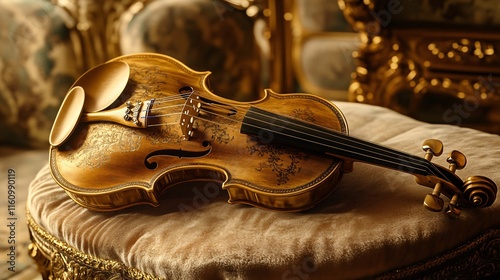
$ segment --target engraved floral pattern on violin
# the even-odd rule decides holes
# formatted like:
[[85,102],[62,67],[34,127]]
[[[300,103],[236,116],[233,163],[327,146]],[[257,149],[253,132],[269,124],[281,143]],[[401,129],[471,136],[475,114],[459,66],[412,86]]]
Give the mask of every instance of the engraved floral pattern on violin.
[[303,120],[310,123],[317,123],[316,118],[315,120],[314,115],[310,108],[305,107],[307,108],[298,108],[294,109],[292,115],[294,118]]
[[111,157],[114,153],[120,153],[133,152],[139,150],[144,135],[141,134],[133,130],[128,130],[113,124],[105,124],[105,123],[98,126],[94,125],[80,128],[82,132],[86,131],[86,141],[82,143],[75,142],[76,140],[67,144],[65,148],[68,151],[66,156],[68,160],[72,162],[78,167],[85,167],[93,169],[104,166],[110,161]]
[[276,174],[277,185],[281,185],[285,184],[290,180],[290,176],[297,175],[301,172],[301,161],[307,161],[308,157],[307,154],[302,151],[294,149],[287,149],[282,146],[284,145],[274,144],[266,144],[268,145],[259,144],[256,136],[250,136],[247,141],[247,150],[250,155],[257,155],[265,159],[265,161],[261,161],[254,170],[260,171],[267,169]]
[[131,67],[131,78],[136,88],[134,90],[134,98],[141,99],[147,99],[156,97],[161,91],[165,89],[165,79],[168,79],[168,74],[164,72],[157,66],[150,66],[152,67],[145,68]]
[[146,135],[146,139],[149,140],[152,145],[158,145],[170,143],[175,143],[179,144],[182,140],[181,141],[181,136],[177,133],[176,129],[172,126],[162,126],[158,127],[154,127],[150,128],[150,129]]
[[209,132],[210,135],[212,140],[220,144],[227,144],[232,141],[234,140],[234,135],[231,135],[228,131],[228,127],[219,125],[218,124],[208,123],[204,122],[204,128],[203,128],[205,132]]

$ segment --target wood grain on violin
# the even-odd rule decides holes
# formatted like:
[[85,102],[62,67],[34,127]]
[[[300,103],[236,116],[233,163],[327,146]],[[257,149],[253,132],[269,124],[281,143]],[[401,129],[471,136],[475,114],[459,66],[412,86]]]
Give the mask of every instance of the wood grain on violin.
[[[98,67],[105,74],[93,75],[93,69],[84,74],[81,80],[90,80],[84,76],[92,75],[93,87],[103,91],[87,93],[86,82],[79,82],[72,87],[55,121],[51,134],[50,165],[52,174],[56,181],[80,205],[97,211],[111,211],[139,204],[157,205],[167,189],[178,184],[194,181],[214,181],[229,192],[229,203],[242,203],[273,210],[296,211],[310,208],[330,194],[345,172],[351,170],[353,160],[382,166],[414,175],[418,183],[434,189],[425,202],[430,210],[441,211],[441,193],[451,199],[447,212],[459,215],[459,206],[484,207],[491,205],[495,199],[497,190],[495,183],[485,177],[473,176],[463,181],[454,174],[455,169],[464,167],[460,156],[450,157],[451,170],[431,163],[432,154],[439,154],[439,142],[434,139],[423,146],[429,155],[422,158],[350,137],[345,118],[335,105],[324,99],[308,94],[278,94],[266,89],[264,99],[252,102],[239,102],[221,98],[211,92],[207,85],[208,72],[196,72],[171,57],[155,54],[134,54],[120,57]],[[108,93],[115,95],[113,104],[109,105],[109,95],[100,103],[99,96]],[[120,89],[125,78],[126,86]],[[115,93],[117,86],[121,93]]]

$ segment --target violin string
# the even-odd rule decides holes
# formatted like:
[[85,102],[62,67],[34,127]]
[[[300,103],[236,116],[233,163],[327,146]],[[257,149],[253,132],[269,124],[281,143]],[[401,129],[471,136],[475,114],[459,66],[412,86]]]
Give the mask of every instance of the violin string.
[[178,122],[168,122],[166,123],[150,124],[148,124],[148,127],[156,127],[160,126],[175,125],[180,123]]
[[[395,164],[400,164],[410,169],[416,169],[411,163],[408,165],[408,161],[406,159],[407,165],[404,165],[403,162],[404,158],[401,158],[397,161],[393,161],[385,159],[379,158],[381,157],[376,158],[371,156],[365,156],[369,152],[373,152],[373,149],[366,149],[358,147],[359,150],[365,152],[365,153],[356,152],[352,150],[341,149],[331,144],[342,144],[341,142],[346,140],[352,142],[355,138],[351,137],[347,138],[347,137],[339,140],[335,139],[331,139],[330,136],[335,136],[336,132],[332,131],[332,135],[328,134],[329,138],[314,136],[331,143],[330,145],[305,138],[292,135],[277,131],[272,131],[273,133],[277,133],[285,136],[309,142],[309,143],[332,148],[334,147],[338,149],[346,152],[355,153],[361,156],[379,160],[390,163]],[[380,155],[384,155],[383,151],[393,153],[396,151],[391,149],[372,144],[374,146],[369,148],[374,148],[379,150],[382,152],[375,152],[375,154]],[[416,163],[420,168],[419,170],[423,171],[426,170],[430,173],[435,175],[433,171],[428,168],[428,164],[427,160],[424,165],[423,163],[417,161]],[[222,118],[231,120],[239,124],[243,123],[242,121],[238,121],[219,114],[216,114],[212,112],[207,112],[216,115]],[[225,125],[220,123],[209,120],[200,116],[190,115],[195,118],[221,125]],[[273,125],[278,128],[285,128],[295,132],[301,133],[303,132],[287,127],[274,124]],[[325,132],[309,127],[302,126],[301,124],[293,123],[304,128],[310,129],[321,133],[325,133]],[[398,152],[406,157],[414,159],[421,159],[419,158],[402,152]],[[267,130],[266,127],[250,124],[246,124],[259,129]],[[351,145],[347,144],[346,146],[355,147],[355,145]],[[265,116],[264,115],[257,112],[258,115]],[[251,117],[247,117],[256,120],[258,120]],[[292,123],[287,121],[283,120],[285,122]],[[226,123],[225,126],[229,126]],[[313,134],[308,134],[309,136]]]
[[[374,152],[373,149],[377,150],[374,154],[381,156],[398,157],[397,162],[369,156],[370,158],[380,160],[394,164],[398,164],[402,165],[404,160],[413,164],[403,166],[411,169],[415,168],[414,164],[435,175],[434,171],[441,173],[439,170],[431,170],[427,161],[418,157],[409,154],[384,147],[368,142],[364,143],[359,140],[349,136],[339,140],[336,140],[329,138],[334,135],[327,134],[324,131],[318,130],[313,127],[306,127],[299,123],[293,123],[293,124],[317,133],[326,134],[328,138],[322,137],[318,138],[333,144],[345,144],[350,147],[355,148],[365,153],[363,154],[356,152],[355,153],[365,157],[367,151]],[[292,137],[301,140],[322,146],[333,147],[339,148],[338,147],[314,141],[306,138],[285,134],[278,131],[271,131],[274,133],[278,133],[288,137]],[[200,111],[234,122],[238,124],[243,124],[243,122],[229,117],[206,110],[200,108]],[[222,124],[197,115],[190,115],[192,117],[234,129],[239,129],[228,124]],[[185,99],[184,97],[174,96],[169,97],[159,98],[161,100],[168,100],[168,101],[157,102],[159,103],[172,102]],[[180,104],[176,105],[172,105],[156,108],[155,110],[184,106],[184,104]],[[148,125],[151,126],[158,126],[174,124],[180,124],[177,122],[172,123],[156,124]],[[152,116],[147,117],[158,117],[178,114],[182,114],[180,111],[179,113],[167,114]],[[247,124],[259,129],[267,129],[264,127],[256,126],[251,124]],[[199,101],[207,106],[211,106],[213,104],[202,101]],[[360,143],[363,147],[369,145],[369,150],[359,147]],[[287,129],[300,133],[304,132],[289,128],[288,127]],[[256,112],[255,113],[268,118],[269,116]],[[285,119],[281,119],[285,123],[292,123]],[[402,155],[412,161],[401,158]],[[187,94],[180,94],[183,96],[188,96],[192,93]],[[347,152],[354,152],[353,150],[344,150]],[[305,135],[309,136],[313,135],[305,133]],[[350,144],[344,142],[349,140]],[[236,110],[236,114],[240,113]],[[259,120],[249,117],[254,120]],[[285,128],[287,127],[282,126],[281,128]],[[342,143],[337,142],[342,140]],[[333,130],[331,134],[335,133]],[[318,135],[313,136],[318,137]],[[446,177],[442,174],[443,177]]]
[[188,97],[195,92],[190,92],[188,93],[181,93],[178,95],[167,96],[165,97],[155,98],[155,103],[156,101],[165,102],[162,100],[184,100]]
[[[184,97],[189,97],[190,93],[188,94],[182,94],[158,98],[154,98],[154,104],[156,105],[164,103],[167,103],[179,101],[184,101],[187,99]],[[143,109],[142,112],[159,110],[178,106],[182,106],[185,104],[177,104],[175,105],[170,105],[162,107],[153,108],[147,109]]]
[[[150,112],[157,111],[159,110],[172,108],[177,107],[184,106],[184,104],[178,104],[176,105],[172,105],[161,107],[156,108],[152,108],[149,110]],[[148,111],[148,109],[144,109],[143,112]]]
[[[176,107],[185,106],[185,103],[181,104],[171,105],[161,107],[145,109],[141,111],[145,112],[148,111],[150,112],[157,111],[164,109],[168,109]],[[176,112],[178,113],[174,113],[155,115],[150,115],[148,114],[145,116],[140,117],[143,119],[148,118],[154,118],[166,116],[177,115],[182,114],[182,112]],[[233,119],[223,115],[208,111],[202,108],[204,107],[200,107],[199,110],[206,113],[215,115],[215,116],[223,118],[227,120],[233,121],[237,121]],[[200,103],[210,107],[212,106],[216,106],[219,104],[205,102],[200,100]],[[237,110],[236,113],[231,112],[232,115],[238,115],[239,113]],[[171,100],[167,102],[171,102],[179,100],[179,98],[176,99],[178,100]],[[156,103],[156,98],[154,104],[163,103],[163,102],[159,103],[161,102]],[[183,98],[180,99],[184,100]]]
[[[427,170],[427,172],[434,175],[439,174],[444,178],[448,179],[443,173],[428,161],[420,157],[386,147],[353,137],[345,135],[335,131],[329,130],[329,133],[313,128],[316,126],[312,123],[307,126],[302,125],[299,121],[298,123],[293,122],[293,124],[300,126],[302,129],[314,131],[315,134],[307,133],[284,126],[272,125],[279,128],[288,129],[293,132],[302,133],[307,136],[312,135],[317,138],[325,141],[331,144],[322,144],[326,147],[339,148],[336,144],[340,145],[344,144],[351,148],[356,148],[364,153],[356,153],[364,158],[370,153],[374,153],[378,156],[376,157],[367,156],[370,158],[385,161],[396,165],[400,165],[411,168],[421,168],[418,170]],[[296,137],[296,139],[317,143],[306,138]],[[253,112],[265,117],[269,118],[268,115]],[[352,153],[353,149],[343,150],[343,151]],[[381,156],[389,157],[389,160],[382,159]],[[282,133],[280,134],[290,137],[294,136]],[[403,162],[409,163],[411,166],[403,165]],[[325,137],[318,136],[318,133],[327,136]],[[284,123],[290,123],[285,118]],[[271,131],[274,133],[281,133],[276,131]]]
[[156,115],[151,115],[140,117],[144,119],[156,118],[163,117],[167,117],[176,115],[180,115],[183,113],[179,112],[174,112],[176,113],[171,113]]
[[[162,109],[166,109],[183,106],[184,108],[185,104],[175,104],[177,105],[172,105],[149,109],[150,112],[162,110]],[[224,115],[214,113],[203,109],[201,106],[200,111],[202,111],[216,115],[220,117],[226,118],[228,120],[234,121],[233,119],[225,117]],[[218,104],[210,103],[204,101],[200,101],[200,103],[210,107],[217,107]],[[239,113],[237,110],[234,114],[234,112],[231,112],[232,115],[238,115]],[[148,111],[148,109],[144,109],[143,112],[146,111]],[[151,116],[146,116],[148,117],[141,117],[143,118],[147,118]],[[150,117],[154,117],[156,115],[154,115]],[[157,115],[160,116],[165,116],[163,115]],[[176,113],[179,114],[181,113]]]
[[[381,150],[382,153],[375,153],[378,155],[387,155],[387,151],[394,153],[393,151],[386,148],[382,148],[377,145],[368,150],[358,147],[361,151],[365,152],[364,154],[356,152],[352,150],[343,150],[349,152],[353,152],[361,156],[366,156],[367,151],[373,152],[373,148]],[[316,144],[321,146],[334,147],[339,148],[332,145],[328,145],[301,137],[294,136],[276,131],[271,131],[274,133],[278,133],[285,136],[290,137],[309,142],[312,144]],[[200,109],[200,110],[218,117],[235,122],[238,124],[242,124],[244,122],[227,117],[226,116],[205,110]],[[328,138],[323,137],[319,137],[320,139],[328,142],[332,142],[338,144],[342,144],[329,137],[334,136],[334,135],[327,134]],[[221,125],[225,125],[207,119],[196,115],[189,115],[189,116],[206,121]],[[385,160],[380,158],[369,157],[373,159],[376,159],[395,164],[402,164],[402,157],[397,162]],[[306,127],[298,123],[293,123],[307,129],[313,130],[317,133],[326,133],[311,127]],[[247,124],[259,129],[267,129],[264,127],[256,126],[251,124]],[[409,158],[415,158],[408,154],[400,152],[405,156]],[[287,128],[295,132],[301,133],[303,132],[298,130]],[[286,128],[286,127],[274,124],[278,128]],[[346,138],[341,140],[353,141],[351,138]],[[254,112],[264,117],[265,115],[258,112]],[[415,168],[411,166],[405,165],[405,167],[410,168]],[[286,123],[291,123],[285,119],[286,120],[281,120]],[[422,166],[417,160],[417,165]],[[430,173],[434,173],[427,168],[426,168]],[[347,146],[355,147],[353,144]],[[257,120],[257,119],[250,117],[250,119]],[[230,126],[226,124],[225,126]],[[309,136],[313,134],[308,134]],[[313,135],[317,137],[317,135]]]
[[[315,145],[323,146],[329,148],[334,148],[346,152],[353,154],[356,154],[363,157],[377,160],[389,163],[401,165],[410,169],[415,169],[416,167],[411,164],[406,164],[405,165],[401,158],[399,161],[388,160],[380,157],[374,157],[366,154],[369,152],[374,152],[371,150],[363,149],[358,146],[357,149],[344,149],[337,146],[331,145],[335,143],[340,144],[342,143],[332,138],[326,139],[331,144],[327,144],[313,140],[301,137],[296,136],[291,134],[283,133],[279,131],[271,131],[274,133],[280,134],[285,136],[294,138],[298,140],[302,140]],[[256,128],[262,129],[266,129],[265,127],[250,125]],[[346,145],[352,148],[354,148],[357,146],[351,145]],[[350,138],[344,138],[339,141],[347,140]],[[377,152],[374,153],[380,155],[384,155],[384,154]],[[283,127],[279,125],[275,127]],[[324,139],[323,137],[319,137],[320,139]],[[426,169],[424,169],[418,169],[422,171]],[[362,152],[355,151],[357,150],[362,151]],[[405,161],[407,163],[410,161]],[[421,164],[416,164],[419,165]]]
[[[154,99],[154,104],[156,105],[164,103],[167,103],[179,101],[186,101],[189,96],[193,93],[197,93],[197,91],[192,91],[194,92],[186,93],[182,93],[178,95],[169,96],[165,97],[157,98]],[[168,105],[166,106],[147,109],[143,109],[142,112],[150,111],[155,111],[163,109],[173,108],[174,107],[185,106],[185,102],[182,103],[174,105]],[[198,100],[200,103],[209,106],[216,106],[220,104],[206,102],[202,100]],[[166,100],[167,101],[162,101],[162,100]],[[222,106],[224,105],[219,105]]]
[[[286,119],[281,119],[284,123],[293,124],[301,127],[302,129],[311,130],[316,133],[320,133],[327,136],[327,138],[319,136],[316,134],[308,134],[301,131],[290,128],[291,127],[281,126],[273,123],[273,126],[280,128],[291,130],[291,131],[304,134],[308,137],[312,135],[317,138],[329,142],[339,144],[344,144],[352,148],[356,147],[365,153],[357,153],[358,155],[366,157],[366,154],[373,152],[379,156],[385,156],[399,158],[395,161],[383,160],[394,164],[402,164],[402,161],[410,162],[417,165],[435,176],[437,171],[443,178],[447,178],[439,169],[433,168],[429,168],[432,166],[428,160],[403,152],[376,144],[350,136],[345,135],[329,129],[329,133],[314,128],[316,125],[312,123],[308,126],[304,126],[299,122],[290,122]],[[287,134],[272,130],[271,132],[280,134],[289,137],[293,137],[297,139],[324,146],[338,149],[338,146],[324,144],[305,138]],[[258,112],[252,112],[262,116],[269,118],[269,116]],[[253,125],[255,128],[267,130],[265,129],[267,128]],[[354,152],[352,150],[339,149],[346,152]],[[376,158],[368,156],[369,158],[382,160],[380,157]],[[358,145],[366,146],[369,149],[362,148]],[[405,167],[413,168],[413,167],[405,165]],[[251,119],[259,121],[254,118]],[[347,140],[350,144],[346,143]]]
[[[238,123],[241,123],[241,121],[235,120],[220,114],[219,114],[206,110],[200,108],[200,112],[201,111],[205,113],[214,115],[218,117],[223,118],[230,121]],[[177,113],[172,113],[157,115],[153,115],[145,117],[141,117],[144,118],[151,118],[166,117],[176,115],[180,115],[183,113],[181,112],[175,112]],[[175,121],[177,122],[162,123],[156,124],[148,124],[148,127],[158,126],[173,125],[180,125],[179,120]],[[196,115],[191,115],[187,115],[197,119],[201,119],[201,120],[220,125],[222,125],[221,123],[210,120],[209,119],[200,117]],[[239,128],[231,126],[227,125],[229,124],[224,124],[227,128],[237,130],[239,131]]]

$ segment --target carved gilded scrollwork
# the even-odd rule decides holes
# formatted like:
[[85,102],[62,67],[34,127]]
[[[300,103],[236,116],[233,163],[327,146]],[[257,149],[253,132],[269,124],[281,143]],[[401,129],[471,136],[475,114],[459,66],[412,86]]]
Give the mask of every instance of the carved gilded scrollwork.
[[430,28],[415,26],[408,27],[407,22],[400,24],[390,21],[397,15],[390,15],[390,8],[403,10],[402,6],[390,6],[398,1],[355,1],[338,1],[349,23],[359,34],[361,41],[360,49],[354,53],[357,65],[349,91],[349,100],[388,107],[415,118],[430,122],[468,126],[499,134],[500,128],[500,119],[498,114],[500,93],[500,73],[499,62],[500,34],[484,31],[480,32],[468,31],[458,28]]
[[32,243],[30,244],[29,249],[30,256],[34,259],[37,264],[43,279],[104,279],[108,280],[127,279],[147,280],[160,279],[152,275],[144,272],[137,269],[128,267],[122,263],[112,260],[107,260],[86,254],[72,247],[66,243],[58,239],[36,224],[36,223],[27,212],[27,219]]
[[463,39],[441,40],[437,39],[428,45],[428,50],[432,55],[451,63],[463,61],[472,62],[491,62],[492,58],[495,58],[494,54],[495,54],[497,47],[492,43],[487,41],[477,40],[472,41],[466,38],[461,38]]
[[52,0],[52,2],[66,11],[73,23],[71,37],[76,55],[79,59],[78,64],[81,72],[121,54],[119,44],[118,30],[122,21],[126,11],[133,7],[142,6],[145,0],[98,1],[94,0],[71,0],[67,1],[59,0]]
[[[349,89],[350,99],[357,102],[376,103],[378,95],[377,89],[373,87],[374,79],[372,73],[373,69],[377,69],[378,75],[394,75],[395,71],[393,61],[386,59],[398,54],[396,52],[399,48],[398,42],[386,34],[387,30],[383,28],[379,22],[373,17],[371,13],[375,7],[374,1],[344,1],[340,0],[339,5],[343,11],[346,18],[353,28],[358,32],[361,43],[359,49],[352,55],[357,59],[358,65],[355,72],[355,77],[353,82]],[[399,57],[397,62],[396,66],[400,64]]]
[[48,258],[43,254],[34,240],[32,236],[31,237],[32,243],[29,244],[28,249],[29,254],[32,259],[34,260],[38,267],[38,271],[39,271],[43,279],[48,279],[50,274],[49,265],[50,267],[50,259]]

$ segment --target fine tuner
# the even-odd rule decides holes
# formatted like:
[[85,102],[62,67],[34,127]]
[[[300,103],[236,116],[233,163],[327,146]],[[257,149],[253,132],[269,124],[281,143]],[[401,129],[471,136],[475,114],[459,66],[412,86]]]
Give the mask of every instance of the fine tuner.
[[343,173],[351,171],[355,161],[379,166],[414,175],[418,184],[433,189],[424,199],[425,208],[438,212],[444,209],[443,195],[450,199],[445,211],[449,217],[458,217],[464,207],[475,208],[488,207],[496,200],[497,187],[494,182],[484,176],[472,176],[463,181],[454,172],[466,166],[466,157],[458,151],[452,151],[447,160],[449,168],[432,163],[432,159],[443,154],[443,145],[440,140],[431,139],[424,141],[422,147],[425,153],[423,158],[349,136],[346,121],[341,111],[331,102],[311,94],[279,94],[267,89],[262,100],[250,102],[237,102],[217,96],[207,88],[206,82],[209,72],[196,72],[171,57],[155,54],[137,54],[119,57],[84,73],[70,89],[54,122],[49,139],[51,172],[55,180],[76,203],[95,211],[112,211],[140,204],[160,205],[160,196],[165,195],[170,187],[190,182],[208,181],[217,183],[229,193],[229,203],[239,203],[278,211],[301,211],[312,207],[332,193]]

